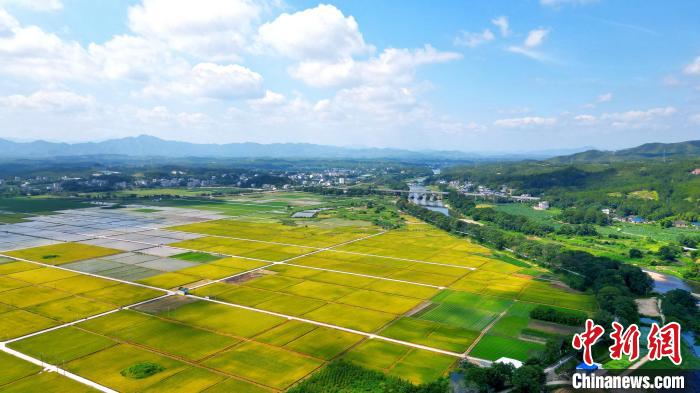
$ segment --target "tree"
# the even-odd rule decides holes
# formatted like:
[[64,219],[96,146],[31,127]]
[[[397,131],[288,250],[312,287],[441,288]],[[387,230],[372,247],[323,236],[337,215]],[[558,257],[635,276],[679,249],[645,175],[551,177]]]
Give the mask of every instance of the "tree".
[[696,248],[700,242],[700,237],[695,236],[681,235],[678,240],[679,244],[686,247],[691,248]]
[[660,247],[657,253],[658,256],[662,259],[668,261],[673,261],[680,255],[680,251],[677,247],[673,247],[668,245],[665,245]]
[[643,257],[643,254],[641,250],[634,248],[633,248],[629,250],[629,257],[632,258],[638,259]]
[[525,365],[515,370],[511,378],[511,382],[513,387],[513,391],[517,393],[537,393],[542,392],[546,382],[546,378],[542,367],[534,365]]

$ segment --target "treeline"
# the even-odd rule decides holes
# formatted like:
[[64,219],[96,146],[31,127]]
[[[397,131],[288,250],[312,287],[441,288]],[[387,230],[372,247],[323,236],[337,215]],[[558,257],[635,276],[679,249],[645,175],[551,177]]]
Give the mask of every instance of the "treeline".
[[[579,223],[600,224],[605,217],[591,212],[606,208],[613,209],[618,216],[637,215],[649,220],[678,219],[689,221],[700,221],[700,206],[696,203],[700,196],[700,176],[691,175],[691,171],[700,167],[700,161],[695,158],[664,162],[651,160],[639,161],[625,161],[609,163],[581,163],[573,164],[548,162],[545,166],[540,162],[503,162],[479,165],[459,166],[444,169],[438,180],[472,181],[477,184],[497,188],[505,184],[517,193],[527,193],[545,196],[552,206],[564,209],[565,215],[561,220],[574,224]],[[648,197],[638,195],[638,191],[653,191]]]
[[558,309],[552,307],[540,305],[531,310],[530,315],[531,318],[540,320],[550,322],[573,326],[583,326],[587,318],[587,314],[583,312]]
[[477,208],[474,202],[462,194],[452,190],[448,195],[448,201],[453,209],[463,215],[472,217],[474,220],[488,222],[495,225],[501,229],[518,232],[528,235],[543,236],[547,234],[553,233],[570,236],[596,236],[598,233],[594,226],[583,222],[574,222],[581,225],[563,225],[556,229],[552,225],[534,220],[522,215],[512,214],[496,210],[492,208]]
[[563,210],[557,218],[565,222],[572,224],[595,224],[603,226],[609,224],[609,217],[605,214],[596,206],[592,206],[585,208],[568,208]]
[[308,186],[301,188],[301,192],[302,191],[324,195],[353,196],[375,195],[382,194],[386,194],[386,192],[377,190],[371,187],[364,187],[342,188],[336,188],[317,186]]
[[376,371],[367,369],[345,361],[337,361],[330,364],[309,378],[287,391],[289,393],[383,393],[387,392],[396,393],[446,393],[450,391],[448,382],[444,377],[433,382],[417,386],[407,381]]
[[465,392],[471,392],[488,393],[502,391],[506,389],[516,393],[539,393],[545,390],[546,382],[546,377],[543,366],[540,362],[535,359],[530,359],[524,363],[524,365],[516,369],[511,364],[495,363],[488,367],[480,367],[469,363],[463,364],[462,371],[466,388]]
[[652,279],[638,267],[624,264],[608,258],[595,256],[586,252],[570,250],[560,245],[531,240],[520,234],[512,234],[490,226],[482,226],[468,223],[418,206],[402,199],[397,202],[398,208],[437,227],[460,236],[468,236],[479,242],[489,244],[499,249],[508,249],[519,255],[532,260],[544,266],[563,273],[565,280],[572,288],[584,291],[592,291],[596,296],[600,309],[595,318],[604,321],[611,321],[615,318],[631,323],[638,321],[638,311],[634,299],[634,295],[645,295],[652,290]]
[[541,236],[554,231],[554,227],[550,225],[538,222],[521,215],[516,215],[495,210],[491,208],[477,208],[474,202],[465,196],[455,191],[450,191],[448,198],[451,207],[463,215],[470,216],[475,220],[489,222],[497,226],[502,229],[533,235]]
[[668,321],[672,321],[679,322],[684,330],[693,330],[696,336],[700,336],[700,311],[697,305],[697,300],[690,292],[680,289],[675,289],[666,293],[663,298],[661,306],[663,313]]

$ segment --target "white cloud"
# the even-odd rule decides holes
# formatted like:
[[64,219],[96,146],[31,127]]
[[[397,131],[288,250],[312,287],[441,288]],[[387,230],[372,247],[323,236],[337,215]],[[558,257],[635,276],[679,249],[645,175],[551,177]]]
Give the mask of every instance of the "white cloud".
[[543,62],[551,61],[550,57],[538,51],[531,50],[520,46],[511,46],[505,49],[513,53],[519,54],[532,59]]
[[[155,106],[155,107],[148,109],[137,108],[133,114],[135,119],[146,125],[153,125],[155,124],[167,127],[171,125],[180,126],[200,126],[205,125],[211,122],[211,118],[206,114],[199,112],[183,112],[173,113],[165,106]],[[127,111],[127,117],[129,114],[130,111]]]
[[101,45],[92,43],[88,46],[88,51],[93,60],[100,66],[105,77],[111,79],[120,79],[124,78],[140,80],[147,80],[155,75],[164,76],[180,73],[190,68],[185,60],[175,57],[165,44],[158,41],[150,40],[138,36],[126,35],[118,35]]
[[599,103],[604,103],[612,101],[613,97],[613,94],[611,93],[606,93],[598,96],[596,100],[598,104]]
[[19,22],[11,15],[6,11],[0,8],[0,37],[13,34],[13,30],[20,26]]
[[700,56],[698,56],[689,64],[684,67],[684,73],[690,75],[700,75]]
[[692,115],[689,118],[690,122],[700,125],[700,113]]
[[530,48],[534,48],[540,46],[544,40],[544,39],[549,33],[549,29],[540,28],[539,29],[531,30],[528,35],[524,42],[524,46]]
[[415,71],[419,66],[447,62],[461,58],[460,54],[453,52],[446,52],[440,51],[429,45],[425,47],[411,50],[407,49],[387,48],[379,56],[371,58],[365,61],[357,61],[347,58],[337,62],[309,61],[302,62],[291,68],[290,72],[293,77],[311,86],[318,87],[327,87],[357,84],[406,84],[413,81]]
[[676,113],[676,108],[669,106],[667,107],[658,107],[645,110],[632,110],[624,112],[610,113],[603,115],[604,118],[617,121],[630,122],[648,121],[660,117],[664,117],[672,115]]
[[595,122],[597,119],[595,116],[587,114],[580,114],[582,115],[578,115],[574,116],[574,120],[579,123],[588,124]]
[[199,98],[208,98],[226,100],[261,97],[264,93],[262,86],[263,79],[261,75],[245,67],[238,65],[221,65],[210,63],[201,63],[196,65],[186,74],[164,83],[151,84],[144,89],[145,96],[181,96]]
[[61,0],[0,0],[0,7],[5,6],[16,6],[30,9],[36,11],[54,11],[62,9],[63,5]]
[[0,9],[0,73],[11,74],[26,78],[40,80],[84,79],[94,77],[97,73],[92,62],[84,48],[76,42],[64,41],[55,34],[48,33],[36,26],[22,26],[8,13]]
[[90,96],[77,94],[73,92],[65,90],[40,90],[29,95],[13,95],[0,97],[0,104],[7,107],[23,109],[28,109],[49,112],[68,112],[87,109],[95,104],[94,98]]
[[229,0],[225,1],[213,0],[143,0],[142,4],[130,7],[128,11],[128,23],[131,30],[147,38],[160,40],[168,44],[171,48],[210,60],[237,60],[248,43],[248,39],[263,10],[262,6],[250,0]]
[[454,40],[454,45],[459,46],[464,46],[472,48],[490,41],[494,40],[495,38],[494,34],[488,29],[485,29],[482,33],[475,33],[462,31]]
[[262,98],[248,100],[248,105],[252,108],[258,110],[264,110],[268,109],[272,107],[277,107],[286,103],[286,97],[282,94],[267,90]]
[[510,46],[506,48],[507,51],[525,56],[532,59],[543,62],[553,61],[549,56],[534,49],[538,47],[542,44],[545,38],[550,33],[549,29],[539,28],[530,31],[521,46]]
[[556,118],[548,117],[529,116],[527,117],[501,119],[494,121],[494,125],[497,126],[507,128],[516,128],[532,126],[550,126],[556,124]]
[[322,4],[321,5],[292,14],[284,13],[271,22],[262,25],[258,30],[258,44],[265,48],[269,48],[280,55],[299,60],[320,59],[332,60],[343,59],[356,55],[364,55],[370,53],[375,49],[365,43],[356,21],[352,16],[344,16],[342,12],[334,6]]
[[509,25],[509,21],[507,17],[505,16],[501,16],[496,18],[492,19],[492,23],[499,28],[500,33],[502,37],[506,37],[510,35],[511,31]]
[[601,119],[609,121],[612,127],[626,129],[653,128],[667,128],[667,122],[665,119],[677,113],[676,108],[669,106],[667,107],[658,107],[645,110],[633,110],[622,112],[606,113],[601,116]]

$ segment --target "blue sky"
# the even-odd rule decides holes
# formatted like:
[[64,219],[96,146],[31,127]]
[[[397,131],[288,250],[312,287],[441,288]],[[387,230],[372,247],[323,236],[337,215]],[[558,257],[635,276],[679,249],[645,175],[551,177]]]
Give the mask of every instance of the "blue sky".
[[322,3],[308,1],[176,0],[91,1],[85,0],[0,0],[0,137],[21,140],[40,139],[70,141],[98,140],[143,134],[193,142],[304,142],[339,145],[480,151],[519,151],[582,147],[621,148],[654,141],[669,142],[700,138],[700,3],[695,1],[645,2],[602,0],[458,1],[342,1]]

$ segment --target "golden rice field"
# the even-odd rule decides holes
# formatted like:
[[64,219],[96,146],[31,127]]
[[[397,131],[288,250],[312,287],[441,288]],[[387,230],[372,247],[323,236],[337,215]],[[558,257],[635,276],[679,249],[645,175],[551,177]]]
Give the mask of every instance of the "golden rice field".
[[[529,323],[528,310],[538,304],[594,312],[594,298],[536,278],[532,269],[500,260],[488,248],[447,234],[407,216],[405,228],[384,233],[374,226],[296,226],[228,219],[178,226],[172,230],[206,235],[168,245],[183,254],[184,265],[155,274],[138,265],[122,266],[108,259],[124,251],[78,243],[65,243],[8,252],[7,256],[39,263],[0,259],[0,337],[2,341],[110,311],[105,315],[10,343],[8,347],[55,364],[102,385],[124,392],[281,392],[338,358],[421,384],[446,374],[464,352],[473,347],[471,355],[493,361],[495,348],[520,361],[544,348],[521,335]],[[65,390],[80,391],[84,386],[57,375],[44,373],[32,365],[0,352],[0,391],[40,390],[44,386],[65,386]],[[118,308],[164,295],[170,288],[190,287],[190,297],[177,294],[128,309]],[[134,379],[124,371],[143,364],[157,364],[154,375]],[[101,275],[113,269],[127,269],[135,275],[124,283]],[[58,268],[78,262],[87,270],[103,265],[96,278],[78,270]],[[141,253],[135,250],[127,258],[138,259]],[[492,325],[492,330],[477,342],[482,332]],[[419,349],[412,344],[429,347],[434,350]],[[160,263],[167,268],[170,259]]]

